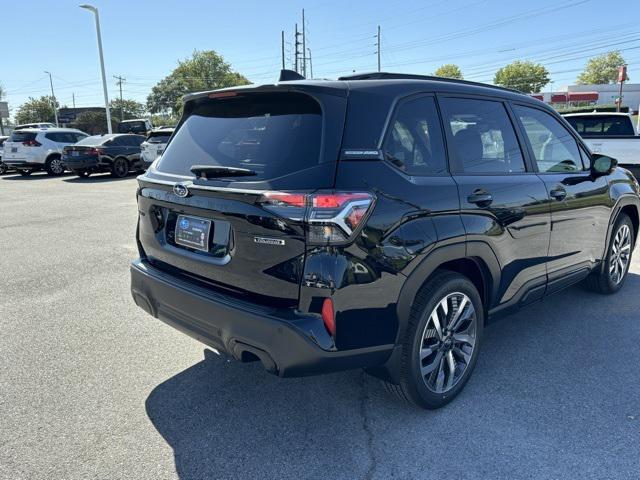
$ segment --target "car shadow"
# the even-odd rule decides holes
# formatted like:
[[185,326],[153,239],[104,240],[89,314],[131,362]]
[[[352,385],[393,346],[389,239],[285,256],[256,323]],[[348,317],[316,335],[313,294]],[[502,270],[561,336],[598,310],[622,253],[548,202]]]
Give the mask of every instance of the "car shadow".
[[68,177],[72,174],[67,172],[57,177],[48,175],[46,172],[37,172],[30,174],[32,175],[24,176],[21,175],[17,172],[8,172],[0,177],[2,180],[19,181],[23,181],[38,180],[60,178]]
[[82,177],[74,176],[63,180],[68,183],[96,183],[115,182],[129,180],[137,177],[140,173],[131,173],[125,177],[121,178],[112,177],[109,173],[103,174],[96,174],[89,177]]
[[[483,478],[489,471],[494,478],[513,478],[496,463],[512,455],[518,472],[563,472],[556,478],[570,478],[584,457],[586,464],[617,471],[616,463],[625,462],[634,455],[612,458],[607,447],[614,444],[616,451],[637,451],[637,436],[629,434],[627,414],[640,414],[637,363],[630,360],[613,370],[606,360],[614,349],[620,359],[638,358],[640,298],[633,293],[640,289],[640,276],[631,273],[623,290],[616,296],[597,295],[575,286],[487,327],[484,342],[475,373],[461,395],[448,406],[435,412],[424,411],[400,402],[385,392],[377,380],[357,370],[308,378],[281,379],[265,372],[259,363],[241,364],[206,350],[202,361],[159,384],[146,399],[146,412],[153,425],[173,450],[176,471],[181,479],[212,478],[416,478],[421,470],[435,477]],[[461,453],[450,462],[441,462],[442,449],[429,447],[435,439]]]

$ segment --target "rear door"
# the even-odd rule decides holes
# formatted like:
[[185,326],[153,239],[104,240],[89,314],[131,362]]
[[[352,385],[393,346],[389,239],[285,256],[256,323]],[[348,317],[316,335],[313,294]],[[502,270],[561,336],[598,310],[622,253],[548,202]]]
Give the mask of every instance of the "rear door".
[[499,304],[509,302],[527,303],[542,297],[546,284],[546,268],[550,231],[550,217],[545,186],[528,165],[522,143],[515,129],[506,104],[498,100],[473,98],[445,97],[439,99],[454,173],[454,178],[458,185],[463,221],[467,234],[468,242],[484,242],[489,244],[498,259],[502,273],[499,290],[494,297]]
[[[295,305],[298,299],[305,248],[305,232],[303,221],[306,209],[302,194],[333,187],[346,107],[345,96],[314,92],[310,94],[280,90],[273,92],[245,92],[231,95],[195,98],[185,105],[185,114],[157,166],[140,178],[139,205],[140,216],[139,235],[140,246],[150,261],[159,268],[260,302]],[[198,166],[219,168],[218,172],[196,177],[190,168]],[[246,176],[225,175],[225,168],[242,169]]]

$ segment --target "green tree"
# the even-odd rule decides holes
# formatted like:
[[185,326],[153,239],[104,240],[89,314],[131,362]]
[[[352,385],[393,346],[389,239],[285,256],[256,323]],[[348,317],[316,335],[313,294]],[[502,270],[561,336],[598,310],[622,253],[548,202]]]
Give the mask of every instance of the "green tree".
[[[618,78],[618,68],[626,63],[619,51],[612,51],[602,55],[594,57],[588,60],[584,71],[578,77],[577,84],[601,84],[616,83]],[[628,75],[626,80],[629,80]]]
[[146,106],[142,103],[129,99],[125,99],[121,100],[118,98],[110,101],[109,103],[112,117],[119,121],[127,119],[138,118],[143,117],[146,111]]
[[178,66],[170,74],[155,85],[147,99],[147,109],[153,113],[166,113],[170,112],[177,116],[181,114],[182,108],[182,96],[189,93],[246,84],[250,83],[244,76],[231,70],[230,64],[226,63],[222,57],[214,51],[199,51],[195,50],[191,58],[178,62]]
[[[85,132],[91,135],[95,135],[107,133],[107,126],[106,113],[103,109],[102,111],[86,111],[78,114],[74,122],[69,125],[73,128],[76,128]],[[112,117],[112,130],[116,132],[116,122]]]
[[458,65],[452,64],[444,64],[435,71],[433,75],[439,77],[451,78],[456,79],[463,79],[463,75]]
[[[55,122],[55,114],[51,96],[42,96],[38,98],[29,97],[29,99],[17,109],[15,116],[15,120],[17,124],[40,122]],[[60,107],[56,101],[56,108]]]
[[543,65],[528,61],[515,61],[496,71],[494,78],[494,84],[518,90],[524,93],[535,93],[540,92],[543,87],[548,84],[550,80],[548,71]]

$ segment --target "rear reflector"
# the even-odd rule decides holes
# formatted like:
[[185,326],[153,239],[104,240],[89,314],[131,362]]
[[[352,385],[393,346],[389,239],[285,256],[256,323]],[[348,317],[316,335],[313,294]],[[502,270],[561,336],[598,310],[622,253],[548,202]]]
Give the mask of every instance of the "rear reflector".
[[336,330],[333,302],[331,298],[325,298],[322,306],[321,315],[325,326],[328,332],[333,336],[335,336]]

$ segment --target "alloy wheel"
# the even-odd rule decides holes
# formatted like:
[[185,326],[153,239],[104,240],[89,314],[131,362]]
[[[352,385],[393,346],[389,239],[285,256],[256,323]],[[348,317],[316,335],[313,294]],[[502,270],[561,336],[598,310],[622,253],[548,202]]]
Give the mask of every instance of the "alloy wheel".
[[463,376],[471,361],[476,341],[476,332],[477,316],[472,302],[468,296],[460,292],[454,292],[441,299],[431,313],[425,327],[422,337],[419,358],[421,375],[425,384],[429,390],[439,394],[445,393],[453,389]]
[[65,172],[63,171],[65,170],[63,165],[61,159],[57,158],[55,158],[51,160],[50,165],[50,171],[56,175],[60,175]]
[[623,224],[616,233],[612,243],[609,264],[609,274],[612,282],[617,285],[623,280],[630,262],[631,254],[631,232],[629,226],[625,224]]

